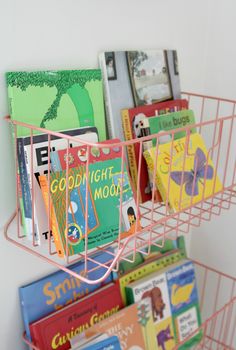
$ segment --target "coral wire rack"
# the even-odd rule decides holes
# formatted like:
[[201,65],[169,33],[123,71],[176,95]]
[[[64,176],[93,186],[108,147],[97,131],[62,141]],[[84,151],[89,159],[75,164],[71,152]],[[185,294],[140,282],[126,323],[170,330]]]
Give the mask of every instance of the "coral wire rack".
[[[7,116],[6,120],[12,125],[16,142],[18,128],[23,127],[27,129],[31,139],[31,180],[33,184],[33,135],[39,133],[47,134],[48,143],[48,155],[51,148],[51,137],[56,136],[64,139],[68,157],[70,140],[84,146],[88,156],[86,162],[86,176],[88,180],[89,168],[89,155],[92,147],[102,148],[120,147],[122,156],[121,171],[123,179],[128,147],[138,143],[140,152],[138,167],[135,202],[137,210],[137,217],[134,234],[123,238],[122,233],[122,185],[120,193],[120,205],[116,212],[119,217],[119,233],[117,239],[112,243],[98,247],[90,251],[87,246],[88,234],[87,229],[85,236],[85,249],[83,253],[71,256],[68,253],[68,239],[66,238],[67,246],[64,259],[57,257],[52,237],[48,239],[48,244],[43,246],[36,244],[34,237],[30,239],[26,237],[22,229],[19,199],[20,199],[20,187],[18,169],[17,147],[15,147],[16,193],[16,210],[6,224],[4,230],[6,239],[12,243],[30,253],[39,257],[85,283],[94,284],[101,282],[113,271],[118,272],[120,261],[134,262],[137,252],[149,256],[152,246],[163,247],[166,238],[176,239],[180,235],[188,233],[192,227],[199,227],[203,221],[210,221],[214,215],[221,215],[222,209],[230,209],[231,205],[236,203],[236,118],[235,111],[236,101],[232,100],[185,92],[181,95],[188,99],[189,107],[195,112],[196,124],[178,129],[123,142],[111,144],[96,144],[66,135],[19,122],[13,121]],[[179,210],[171,211],[169,207],[169,197],[171,189],[169,180],[165,201],[161,202],[155,201],[155,188],[153,187],[150,201],[141,204],[139,189],[142,167],[146,166],[142,153],[144,142],[156,139],[156,158],[152,178],[156,177],[156,166],[158,162],[158,149],[161,137],[168,136],[171,141],[171,149],[169,161],[170,170],[173,164],[173,153],[175,133],[185,131],[185,140],[183,165],[188,155],[191,130],[193,126],[202,136],[207,146],[206,166],[211,158],[214,164],[215,172],[213,181],[215,185],[217,175],[222,183],[221,189],[216,191],[214,186],[211,194],[206,196],[204,190],[200,199],[196,203],[191,199],[189,205],[182,208],[184,183],[182,174],[179,201]],[[201,328],[203,336],[200,344],[196,345],[194,349],[236,349],[235,331],[236,327],[236,279],[208,267],[196,261],[200,301],[203,322]],[[85,274],[79,275],[71,270],[69,265],[80,260],[84,263]],[[110,257],[109,261],[102,263],[96,257],[98,252],[106,252]],[[34,225],[34,204],[37,199],[33,185],[32,190],[32,233]],[[69,168],[67,164],[66,173],[66,208],[68,208],[68,178]],[[86,228],[88,228],[88,185],[86,185]],[[100,271],[100,278],[92,279],[89,275],[95,270]],[[49,209],[47,215],[48,229],[50,233],[51,213]],[[201,184],[206,188],[206,170]],[[66,233],[68,229],[68,213],[65,211],[66,225]],[[38,349],[24,337],[25,342],[33,348]],[[51,165],[48,161],[48,174],[51,169]],[[193,187],[196,180],[196,174],[194,174]],[[200,332],[199,328],[193,332]],[[50,197],[48,207],[50,209]],[[137,225],[141,221],[141,227]],[[176,349],[181,345],[177,344]]]
[[[174,239],[180,234],[188,233],[191,227],[199,227],[202,221],[210,221],[213,215],[220,215],[223,209],[229,209],[232,204],[236,204],[236,120],[235,109],[236,101],[189,93],[182,93],[188,100],[190,108],[194,111],[197,123],[180,129],[160,133],[128,141],[112,144],[106,144],[86,142],[77,138],[26,124],[14,121],[7,117],[7,121],[12,124],[14,137],[16,142],[18,128],[23,127],[28,130],[31,140],[31,164],[32,202],[32,233],[34,228],[35,208],[34,204],[38,199],[35,192],[33,179],[34,175],[33,168],[33,134],[38,133],[43,133],[47,135],[48,155],[51,147],[51,140],[53,136],[61,137],[64,141],[68,156],[69,152],[70,140],[85,147],[88,156],[86,162],[86,178],[88,179],[90,161],[89,156],[92,147],[107,148],[120,147],[122,156],[121,167],[122,179],[124,175],[124,168],[126,161],[126,152],[128,147],[138,144],[140,150],[139,157],[136,191],[137,195],[135,199],[138,217],[136,221],[134,233],[126,238],[122,237],[122,185],[120,192],[120,205],[117,209],[117,215],[119,219],[119,233],[116,241],[106,245],[100,246],[93,250],[88,250],[88,187],[86,183],[85,238],[85,248],[83,253],[71,256],[68,253],[68,238],[66,234],[66,243],[65,259],[58,258],[51,238],[49,238],[46,245],[36,245],[34,234],[32,239],[25,237],[21,224],[20,203],[19,205],[20,191],[19,176],[17,171],[19,163],[17,156],[17,145],[15,149],[16,187],[16,210],[5,226],[5,235],[7,240],[63,270],[84,282],[94,284],[101,282],[113,271],[117,271],[119,267],[119,262],[123,260],[134,262],[137,251],[148,256],[152,245],[162,247],[167,237]],[[156,138],[156,155],[154,168],[152,176],[156,178],[156,165],[158,161],[158,147],[160,138],[164,136],[171,138],[171,150],[169,158],[169,169],[171,169],[173,161],[173,149],[175,133],[181,131],[186,133],[184,148],[183,165],[188,155],[191,130],[194,127],[200,133],[205,141],[208,152],[206,159],[206,165],[212,158],[215,168],[213,181],[215,185],[217,175],[220,179],[222,184],[221,190],[216,191],[213,186],[211,194],[205,195],[206,179],[206,170],[202,181],[203,189],[201,197],[197,202],[193,202],[193,195],[188,205],[183,208],[181,206],[183,199],[184,186],[183,175],[181,179],[179,201],[179,210],[171,211],[168,206],[171,188],[169,180],[165,202],[155,202],[155,188],[152,189],[152,200],[144,203],[140,201],[139,189],[142,167],[146,166],[145,161],[142,155],[143,143]],[[80,260],[84,261],[85,269],[85,275],[81,276],[70,270],[69,265]],[[96,252],[104,251],[111,256],[107,263],[101,263],[96,257]],[[100,278],[94,280],[89,277],[90,272],[95,269],[101,270]],[[68,208],[68,177],[69,167],[67,161],[66,176],[66,208]],[[48,231],[50,232],[51,213],[48,208],[45,218],[48,222]],[[68,233],[68,213],[65,209],[66,231]],[[48,174],[52,168],[49,160],[48,165]],[[194,174],[193,187],[196,180],[196,174]],[[110,246],[116,247],[113,250],[109,249]],[[48,207],[50,208],[50,195]],[[137,225],[141,221],[141,227]]]
[[[202,323],[200,328],[193,329],[192,333],[172,349],[175,350],[182,346],[192,337],[200,332],[203,334],[200,342],[190,349],[203,350],[236,350],[236,279],[229,276],[214,269],[210,268],[203,264],[193,260],[195,267],[198,289],[200,310],[202,319]],[[32,349],[37,350],[46,350],[44,349],[40,349],[27,339],[27,338],[24,332],[23,337],[24,342]],[[210,294],[212,297],[208,298]]]

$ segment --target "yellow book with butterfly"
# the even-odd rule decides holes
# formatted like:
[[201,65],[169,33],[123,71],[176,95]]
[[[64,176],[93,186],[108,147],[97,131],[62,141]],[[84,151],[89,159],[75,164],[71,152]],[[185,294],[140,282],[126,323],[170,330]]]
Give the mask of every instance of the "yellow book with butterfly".
[[[211,151],[207,151],[203,138],[198,133],[191,134],[189,138],[184,137],[169,143],[159,145],[158,149],[152,147],[143,153],[150,171],[153,172],[156,162],[156,184],[161,194],[163,201],[167,202],[172,210],[177,211],[185,209],[199,202],[208,198],[222,190],[222,185],[216,172],[211,157]],[[155,163],[156,156],[157,158]]]

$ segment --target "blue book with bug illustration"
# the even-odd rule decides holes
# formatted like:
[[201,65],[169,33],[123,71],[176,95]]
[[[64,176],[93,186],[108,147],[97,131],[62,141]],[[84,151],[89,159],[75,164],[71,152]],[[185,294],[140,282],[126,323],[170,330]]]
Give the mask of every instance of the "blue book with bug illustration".
[[[59,269],[58,271],[38,280],[19,288],[19,292],[22,315],[27,338],[31,339],[29,327],[29,324],[61,308],[66,305],[75,301],[94,291],[101,286],[110,282],[114,279],[111,273],[103,283],[91,284],[84,283],[78,279]],[[107,248],[105,252],[93,255],[93,259],[100,263],[109,263],[113,257],[111,248]],[[105,267],[100,267],[88,273],[88,278],[91,280],[95,280],[101,278],[107,270]],[[70,270],[85,277],[85,268],[83,262],[79,262],[70,266]],[[91,270],[98,265],[89,260],[88,263],[88,270]]]
[[[158,161],[156,165],[156,175],[155,182],[164,202],[168,201],[170,208],[175,211],[183,210],[201,201],[209,198],[222,190],[222,185],[211,158],[211,154],[206,147],[203,139],[199,133],[191,134],[189,138],[185,137],[163,144],[159,144],[158,149]],[[148,167],[153,174],[156,154],[156,147],[152,147],[144,152],[144,156]]]

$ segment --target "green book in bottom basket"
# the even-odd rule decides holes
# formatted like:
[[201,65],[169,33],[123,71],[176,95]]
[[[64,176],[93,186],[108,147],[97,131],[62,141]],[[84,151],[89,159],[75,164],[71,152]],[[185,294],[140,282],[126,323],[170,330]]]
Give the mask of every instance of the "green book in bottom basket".
[[[68,252],[70,256],[85,250],[85,234],[88,233],[88,250],[113,241],[117,238],[119,233],[120,203],[122,197],[122,229],[126,229],[128,213],[130,206],[136,214],[136,207],[126,167],[124,164],[124,172],[123,177],[121,171],[121,158],[116,158],[105,161],[93,163],[89,165],[89,170],[88,181],[86,181],[86,167],[82,166],[75,168],[70,168],[68,175],[68,208],[66,208],[66,171],[57,172],[50,174],[50,194],[57,224],[57,232],[52,233],[59,237],[66,252],[66,241],[68,241]],[[68,231],[66,240],[66,215],[68,215]],[[87,212],[86,211],[86,191],[88,195]],[[87,214],[87,231],[86,228],[86,212]],[[86,183],[89,186],[86,190]]]

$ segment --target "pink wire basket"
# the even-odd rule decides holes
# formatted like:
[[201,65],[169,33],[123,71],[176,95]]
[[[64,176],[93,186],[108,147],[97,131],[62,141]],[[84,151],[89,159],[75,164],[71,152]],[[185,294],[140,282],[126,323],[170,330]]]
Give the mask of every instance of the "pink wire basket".
[[[200,342],[190,348],[194,349],[231,350],[236,350],[236,278],[227,275],[194,260],[196,274],[199,298],[199,303],[202,321],[201,326],[194,329],[190,335],[177,345],[174,349],[177,349],[186,344],[189,339],[201,332],[202,336]],[[23,339],[25,343],[35,350],[46,350],[44,349],[40,349],[27,339],[25,333],[23,335]]]
[[[99,246],[92,250],[88,250],[88,184],[86,184],[85,226],[86,230],[84,237],[85,245],[84,251],[78,254],[70,256],[68,252],[68,239],[66,235],[66,246],[64,259],[58,257],[53,244],[53,239],[49,237],[47,246],[38,245],[34,236],[30,241],[25,235],[22,229],[20,206],[19,202],[21,193],[18,172],[19,160],[17,156],[17,147],[15,147],[16,191],[16,210],[6,224],[4,232],[7,240],[28,252],[41,258],[86,283],[95,284],[104,281],[112,271],[118,271],[120,261],[134,262],[137,252],[149,255],[152,246],[163,247],[166,238],[176,239],[180,235],[188,233],[191,227],[199,227],[202,221],[210,221],[213,215],[220,215],[223,209],[229,209],[231,205],[236,203],[236,159],[235,155],[236,139],[235,107],[236,101],[184,92],[183,96],[188,100],[190,108],[195,112],[196,124],[174,130],[127,141],[111,144],[92,143],[74,137],[44,129],[20,122],[12,121],[9,117],[5,118],[12,126],[16,140],[19,126],[27,129],[31,139],[31,171],[30,175],[32,184],[32,233],[35,222],[35,203],[38,199],[34,188],[33,155],[33,135],[41,133],[47,135],[48,155],[51,148],[51,139],[56,136],[64,139],[68,157],[70,149],[70,141],[83,145],[89,155],[92,147],[103,148],[119,148],[121,152],[121,178],[124,178],[124,170],[126,165],[128,148],[135,145],[140,149],[137,173],[137,183],[134,189],[137,212],[137,218],[133,234],[123,238],[122,233],[122,185],[120,192],[120,205],[117,209],[119,217],[119,233],[116,240],[108,244]],[[191,199],[190,203],[182,209],[181,204],[184,197],[185,182],[183,169],[180,183],[179,210],[170,210],[169,199],[171,193],[170,180],[168,184],[165,201],[159,202],[155,198],[155,189],[153,185],[150,202],[141,203],[139,192],[142,168],[146,166],[142,153],[144,143],[156,139],[156,152],[154,168],[152,178],[156,179],[156,166],[158,162],[158,148],[162,137],[169,137],[170,143],[169,170],[173,165],[174,141],[176,132],[184,131],[185,135],[183,165],[189,154],[189,146],[192,127],[202,136],[207,146],[206,167],[211,157],[214,164],[215,170],[213,184],[216,184],[217,175],[222,183],[221,189],[216,191],[213,187],[212,193],[207,195],[203,191],[200,199],[196,203]],[[84,262],[86,274],[82,276],[70,270],[67,266],[80,260]],[[96,257],[96,252],[105,252],[111,256],[106,263],[101,263]],[[69,166],[67,161],[66,174],[66,208],[68,208],[69,200],[69,189],[68,182]],[[99,279],[93,279],[89,278],[90,272],[103,268],[104,273]],[[48,209],[46,218],[49,232],[51,227],[51,210]],[[86,179],[88,180],[90,160],[88,155],[85,168]],[[206,171],[201,180],[201,185],[206,188],[207,175]],[[68,232],[68,212],[65,211],[64,215],[66,222],[66,232]],[[48,165],[48,174],[51,170],[51,164],[49,160]],[[49,197],[48,208],[50,208],[50,195]],[[196,180],[196,173],[193,178]]]
[[[190,108],[194,110],[196,120],[196,124],[179,129],[114,144],[96,144],[23,123],[12,121],[9,117],[5,118],[12,126],[16,140],[18,127],[28,128],[31,139],[31,181],[34,175],[33,152],[33,136],[37,133],[47,134],[48,142],[47,146],[49,154],[51,147],[51,139],[55,136],[64,139],[68,157],[70,148],[70,141],[81,144],[86,148],[86,153],[90,153],[92,147],[103,148],[110,148],[119,147],[121,151],[121,173],[123,178],[127,157],[128,147],[135,145],[140,148],[137,175],[137,183],[133,191],[137,193],[135,200],[138,216],[133,234],[123,238],[122,233],[122,189],[120,194],[119,221],[119,233],[117,239],[109,244],[97,247],[90,251],[87,246],[88,234],[87,228],[85,235],[85,250],[77,255],[69,256],[67,247],[64,259],[58,257],[53,244],[53,238],[49,238],[46,246],[38,245],[34,237],[30,241],[24,234],[21,223],[20,199],[21,193],[18,171],[19,161],[17,157],[17,147],[15,147],[16,193],[16,209],[6,224],[4,231],[6,239],[17,246],[32,254],[37,256],[86,283],[95,284],[103,281],[113,271],[118,272],[120,261],[134,262],[137,253],[149,255],[153,246],[162,247],[167,238],[175,239],[180,235],[188,233],[192,227],[199,227],[203,221],[210,221],[214,215],[221,215],[222,209],[230,209],[231,205],[236,203],[236,159],[235,154],[236,144],[235,101],[231,100],[190,93],[182,93],[188,100]],[[150,201],[142,203],[139,193],[142,168],[146,166],[145,162],[142,156],[143,144],[148,141],[156,139],[156,152],[155,163],[152,178],[156,178],[156,167],[158,163],[158,149],[161,137],[168,137],[171,143],[170,150],[169,164],[170,170],[173,165],[174,144],[175,134],[182,131],[186,134],[183,163],[184,164],[189,154],[189,144],[192,127],[202,135],[207,147],[206,164],[212,159],[216,171],[212,182],[216,184],[216,173],[222,184],[221,190],[217,191],[213,188],[212,193],[206,196],[203,190],[202,197],[196,202],[191,201],[189,205],[181,209],[185,185],[183,169],[181,179],[179,201],[179,210],[170,210],[169,201],[171,188],[169,180],[165,200],[161,202],[156,201],[155,190],[153,186]],[[191,348],[198,349],[227,349],[231,350],[236,349],[236,279],[206,266],[201,263],[194,261],[196,265],[202,323],[201,327],[194,330],[189,338],[198,333],[202,333],[201,342]],[[84,262],[85,274],[80,275],[70,270],[69,265],[78,261]],[[37,197],[33,184],[32,189],[32,232],[34,227],[35,205]],[[96,252],[106,252],[111,257],[106,263],[102,263],[96,257]],[[69,197],[68,179],[69,167],[66,167],[66,207],[68,207]],[[104,271],[101,277],[97,279],[90,279],[90,273],[100,269]],[[88,226],[88,184],[86,190],[86,229]],[[47,211],[48,232],[51,228],[51,209]],[[24,333],[23,340],[33,349],[40,350],[26,338]],[[89,166],[89,156],[86,163],[86,177],[88,180]],[[206,185],[207,178],[206,172],[201,180],[202,186]],[[65,211],[66,233],[68,229],[68,213]],[[188,338],[177,345],[176,349],[185,344]],[[51,165],[48,161],[48,174],[51,170]],[[142,224],[140,228],[138,221]],[[50,198],[48,207],[50,208]]]

